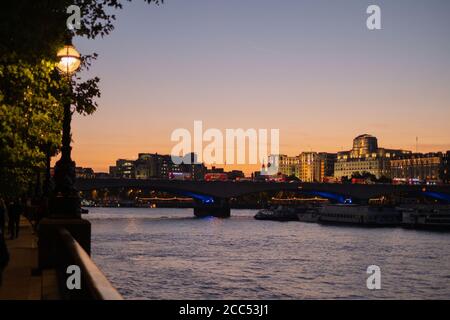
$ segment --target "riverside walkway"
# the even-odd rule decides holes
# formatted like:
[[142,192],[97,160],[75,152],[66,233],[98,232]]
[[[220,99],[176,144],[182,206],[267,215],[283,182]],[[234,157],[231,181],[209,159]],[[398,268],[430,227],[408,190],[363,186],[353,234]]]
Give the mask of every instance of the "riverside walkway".
[[55,277],[50,276],[46,271],[41,274],[33,275],[33,271],[38,267],[38,258],[37,237],[34,233],[31,225],[26,218],[21,216],[19,236],[17,239],[6,241],[10,256],[10,260],[8,265],[3,272],[3,284],[0,288],[0,300],[25,300],[58,299],[57,286]]

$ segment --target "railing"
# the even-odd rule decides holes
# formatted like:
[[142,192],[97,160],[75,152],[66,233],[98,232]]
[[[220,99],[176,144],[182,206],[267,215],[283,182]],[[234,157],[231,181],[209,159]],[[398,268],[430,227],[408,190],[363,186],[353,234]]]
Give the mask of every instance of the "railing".
[[[58,274],[61,298],[66,299],[78,299],[101,300],[123,300],[123,298],[117,290],[112,285],[102,272],[96,265],[85,251],[66,229],[62,228],[59,231],[59,236],[61,241],[59,253]],[[81,289],[74,289],[70,290],[67,288],[66,281],[68,275],[66,272],[68,265],[75,265],[79,267],[81,272]]]

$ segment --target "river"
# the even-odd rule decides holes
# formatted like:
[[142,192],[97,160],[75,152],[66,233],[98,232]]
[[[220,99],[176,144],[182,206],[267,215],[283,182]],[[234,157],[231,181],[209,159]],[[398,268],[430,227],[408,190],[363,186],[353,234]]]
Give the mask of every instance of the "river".
[[[410,230],[399,228],[382,228],[376,229],[341,226],[328,226],[298,222],[257,221],[252,218],[257,210],[232,210],[230,219],[208,218],[193,218],[193,209],[99,208],[90,208],[87,217],[92,223],[92,257],[112,283],[126,299],[395,299],[450,299],[450,233]],[[378,265],[381,271],[381,290],[369,290],[365,282],[369,276],[366,271],[369,265]]]

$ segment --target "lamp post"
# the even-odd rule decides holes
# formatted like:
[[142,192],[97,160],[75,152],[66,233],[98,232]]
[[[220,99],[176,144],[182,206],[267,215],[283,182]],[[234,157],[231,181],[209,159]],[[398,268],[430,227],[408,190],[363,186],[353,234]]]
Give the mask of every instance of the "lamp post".
[[69,77],[75,73],[79,68],[81,64],[81,59],[80,54],[72,44],[67,44],[57,52],[57,57],[60,59],[57,65],[57,69],[63,74]]
[[62,140],[61,157],[55,165],[54,179],[55,183],[55,187],[54,194],[49,204],[49,216],[41,220],[38,227],[39,241],[39,269],[54,268],[60,263],[60,254],[58,245],[61,241],[59,234],[60,229],[66,229],[88,254],[90,254],[91,236],[91,226],[89,221],[81,218],[80,196],[74,186],[75,180],[75,163],[71,158],[71,123],[72,113],[71,109],[72,99],[71,77],[79,68],[81,64],[81,60],[80,55],[73,45],[67,44],[56,54],[59,59],[57,68],[63,76],[67,78],[68,84],[68,91],[64,104],[63,131]]
[[72,44],[67,44],[57,52],[58,61],[57,68],[62,75],[67,78],[68,84],[68,93],[64,105],[63,128],[62,141],[61,156],[60,160],[56,162],[54,175],[55,183],[55,195],[50,210],[51,216],[56,217],[67,218],[80,217],[80,200],[77,192],[74,186],[75,180],[75,163],[71,158],[71,121],[72,117],[71,104],[71,77],[79,68],[81,64],[81,58],[79,53]]

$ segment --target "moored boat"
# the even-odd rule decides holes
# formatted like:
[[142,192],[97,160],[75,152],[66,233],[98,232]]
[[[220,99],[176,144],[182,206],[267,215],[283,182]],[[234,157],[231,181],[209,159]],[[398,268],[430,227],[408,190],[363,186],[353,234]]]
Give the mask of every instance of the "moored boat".
[[319,212],[317,208],[310,208],[306,210],[307,211],[297,213],[297,217],[299,221],[304,222],[318,223],[320,216]]
[[278,206],[278,207],[260,210],[254,217],[255,219],[260,220],[265,220],[286,221],[298,221],[297,214],[306,210],[306,208],[302,207],[292,207]]
[[404,208],[400,209],[402,213],[402,226],[406,228],[422,229],[437,230],[446,230],[450,231],[450,209],[434,208],[426,208],[420,207],[418,208]]
[[342,205],[329,205],[319,208],[318,215],[318,222],[322,223],[337,224],[351,224],[367,226],[397,226],[401,224],[401,212],[397,211],[394,207],[372,206],[347,204]]

